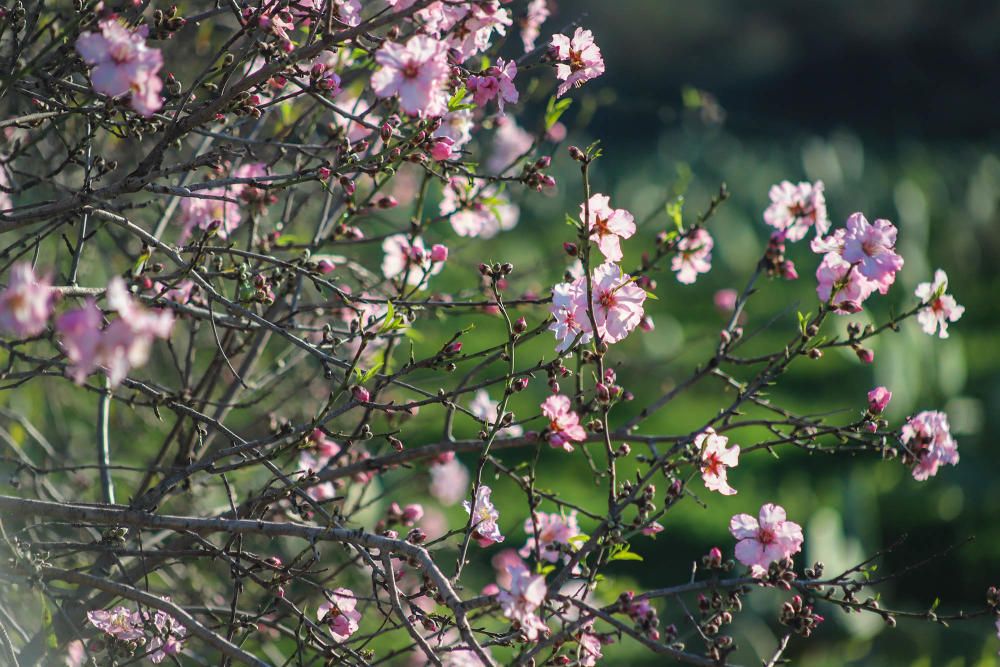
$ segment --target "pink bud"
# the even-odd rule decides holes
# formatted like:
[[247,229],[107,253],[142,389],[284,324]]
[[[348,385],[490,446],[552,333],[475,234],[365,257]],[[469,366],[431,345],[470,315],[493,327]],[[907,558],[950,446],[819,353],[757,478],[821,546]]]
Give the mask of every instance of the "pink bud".
[[327,259],[322,259],[317,262],[317,270],[322,274],[327,274],[335,270],[335,265]]
[[326,180],[330,178],[332,171],[327,167],[320,167],[317,171],[318,176],[323,180]]
[[432,262],[445,262],[448,258],[448,248],[444,245],[440,244],[436,244],[432,246],[430,255]]
[[884,386],[879,386],[868,392],[868,397],[869,411],[873,414],[880,414],[884,411],[893,394]]
[[447,356],[458,354],[462,348],[462,344],[459,340],[454,342],[450,343],[445,347],[444,352]]
[[874,354],[872,350],[867,348],[860,347],[856,349],[856,353],[858,357],[863,363],[868,364],[873,363],[874,358]]
[[402,511],[402,517],[405,522],[410,523],[418,521],[423,517],[424,513],[422,505],[418,504],[409,504],[404,507]]
[[655,325],[653,319],[648,315],[644,315],[640,321],[639,324],[640,329],[645,332],[651,332],[655,329]]
[[521,316],[514,324],[513,329],[514,333],[520,334],[527,330],[527,325],[525,317]]
[[435,142],[431,148],[430,152],[431,158],[438,162],[452,159],[453,155],[452,145],[454,144],[453,140],[447,137],[440,137]]
[[362,403],[367,403],[370,399],[370,394],[367,389],[362,386],[358,385],[352,388],[352,394],[355,400]]
[[394,197],[390,196],[382,196],[377,202],[377,206],[382,209],[389,209],[398,206],[398,201]]

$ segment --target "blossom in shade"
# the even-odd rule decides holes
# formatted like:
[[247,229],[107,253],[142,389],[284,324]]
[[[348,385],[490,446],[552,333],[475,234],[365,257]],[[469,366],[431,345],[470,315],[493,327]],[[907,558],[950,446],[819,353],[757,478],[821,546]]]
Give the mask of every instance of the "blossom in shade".
[[874,415],[881,414],[885,409],[892,397],[892,393],[884,386],[880,386],[869,391],[867,395],[869,412]]
[[486,163],[487,170],[492,173],[499,174],[510,174],[515,170],[518,159],[530,151],[534,144],[534,136],[519,126],[514,120],[512,116],[502,116],[497,119],[490,156]]
[[65,667],[81,667],[85,664],[86,658],[86,651],[82,640],[73,640],[66,645],[67,652],[64,661]]
[[553,563],[562,559],[568,562],[570,558],[571,539],[581,534],[577,519],[577,512],[574,510],[564,516],[558,513],[536,512],[533,518],[525,519],[524,528],[529,537],[526,543],[518,552],[521,557],[526,558],[534,555],[537,547],[541,559]]
[[954,297],[946,293],[948,286],[948,278],[945,271],[938,269],[935,273],[933,282],[920,283],[915,290],[915,294],[925,306],[917,315],[917,320],[924,332],[930,335],[938,334],[940,338],[948,338],[948,322],[956,322],[964,313],[965,308],[957,303]]
[[593,629],[593,622],[586,625],[584,630],[580,635],[578,641],[580,650],[579,665],[582,667],[595,667],[600,659],[603,655],[601,649],[602,643],[601,638],[592,632],[588,631]]
[[580,204],[580,216],[590,231],[590,240],[595,242],[606,259],[610,261],[616,261],[621,260],[623,256],[620,245],[620,240],[629,238],[635,233],[636,227],[632,214],[624,209],[614,209],[610,207],[610,197],[599,193],[591,196],[586,205]]
[[738,492],[728,484],[727,477],[728,468],[737,466],[740,452],[740,448],[737,444],[727,448],[728,437],[717,434],[712,428],[708,428],[694,439],[694,445],[700,452],[701,461],[700,465],[702,478],[706,487],[723,495],[733,495]]
[[419,237],[410,238],[407,234],[397,234],[388,237],[383,241],[382,248],[385,254],[382,264],[383,275],[387,278],[393,278],[404,275],[407,283],[413,286],[419,286],[427,277],[438,274],[443,269],[443,263],[433,261],[431,253],[424,245],[423,240]]
[[664,530],[664,526],[658,522],[654,521],[645,526],[641,530],[642,534],[648,536],[654,536],[658,534]]
[[130,30],[117,19],[109,18],[98,22],[99,31],[80,34],[74,46],[84,61],[91,67],[90,78],[95,91],[114,97],[130,94],[130,103],[133,109],[144,116],[150,116],[162,107],[161,89],[163,85],[158,75],[163,63],[162,55],[159,49],[151,48],[146,45],[148,29],[144,26],[136,30]]
[[[302,451],[299,455],[298,469],[307,475],[320,472],[326,467],[332,457],[321,454],[315,455],[308,451]],[[327,481],[311,485],[305,489],[306,493],[314,500],[318,502],[333,499],[336,495],[336,490],[332,482]]]
[[130,641],[138,639],[143,636],[143,630],[138,618],[134,611],[124,606],[120,606],[110,610],[95,610],[87,612],[87,618],[90,624],[112,637],[121,641]]
[[733,516],[730,523],[730,533],[738,540],[735,550],[735,557],[750,569],[752,576],[759,578],[765,575],[771,563],[787,558],[800,551],[804,538],[799,524],[786,520],[785,509],[769,502],[761,507],[758,519],[745,513]]
[[592,278],[592,295],[594,316],[601,339],[606,343],[611,344],[623,340],[641,321],[644,314],[643,304],[647,296],[644,290],[635,285],[631,277],[623,272],[617,264],[606,262],[595,269]]
[[784,238],[791,242],[799,241],[807,235],[810,228],[815,228],[817,236],[824,236],[830,228],[824,194],[824,185],[821,180],[814,183],[804,182],[794,184],[788,181],[772,186],[769,192],[771,203],[764,213],[764,219],[767,224],[784,233]]
[[586,438],[586,432],[579,422],[579,417],[571,408],[570,398],[562,395],[551,395],[541,405],[542,414],[550,421],[547,431],[549,444],[556,448],[561,448],[571,453],[574,449],[572,442],[583,442]]
[[139,305],[129,293],[124,281],[116,276],[108,285],[106,295],[108,306],[119,315],[102,332],[101,327],[103,317],[93,300],[88,300],[82,308],[68,311],[57,319],[56,328],[61,337],[60,341],[70,363],[68,373],[78,384],[82,384],[87,376],[99,366],[104,366],[111,386],[117,386],[132,368],[144,365],[148,360],[152,343],[155,338],[165,339],[169,337],[174,321],[173,314],[166,310],[150,310]]
[[488,239],[495,236],[500,232],[512,229],[517,225],[520,213],[518,206],[511,203],[506,192],[493,185],[487,185],[477,189],[470,187],[460,179],[453,179],[444,189],[440,208],[441,215],[447,217],[454,231],[460,236]]
[[497,522],[499,518],[499,513],[493,505],[490,497],[492,492],[490,487],[481,485],[477,490],[474,506],[467,501],[463,501],[463,507],[470,515],[472,519],[472,536],[481,547],[487,547],[495,543],[503,542],[505,538],[500,532]]
[[456,504],[465,497],[469,486],[470,476],[468,469],[457,458],[452,458],[447,461],[430,466],[431,484],[428,492],[443,504],[449,506]]
[[489,68],[481,75],[474,75],[469,77],[466,84],[469,91],[473,93],[473,101],[478,107],[483,107],[491,100],[496,98],[500,113],[504,114],[504,103],[516,104],[519,98],[519,94],[513,80],[517,74],[517,64],[513,61],[506,61],[502,58],[498,58],[496,65]]
[[[234,186],[230,191],[252,208],[262,213],[267,211],[267,205],[276,202],[276,197],[265,189],[258,187],[251,183],[245,183]],[[243,164],[232,173],[233,178],[248,179],[262,178],[269,175],[265,164],[259,162]]]
[[817,269],[817,295],[822,302],[831,304],[835,312],[842,314],[858,312],[861,308],[863,303],[878,287],[876,283],[863,276],[857,268],[845,260],[838,253],[828,253]]
[[36,277],[30,262],[20,262],[11,267],[7,288],[0,292],[0,329],[18,338],[33,336],[43,332],[51,315],[55,294],[51,289],[51,279],[47,277]]
[[676,272],[677,280],[684,284],[692,284],[696,281],[698,274],[710,272],[714,240],[708,231],[702,228],[696,228],[679,240],[676,246],[677,254],[671,259],[671,269]]
[[334,639],[339,642],[345,641],[358,630],[362,614],[356,610],[357,602],[357,597],[352,591],[346,588],[338,588],[327,595],[328,599],[317,608],[317,616],[319,621],[327,625]]
[[512,578],[510,572],[510,568],[525,568],[527,567],[518,553],[515,549],[510,548],[502,550],[491,558],[491,564],[495,571],[496,575],[496,581],[499,586],[506,589],[510,589]]
[[526,14],[520,21],[522,43],[526,53],[533,50],[537,39],[540,34],[540,27],[547,20],[550,15],[550,11],[548,8],[547,0],[530,0],[527,7]]
[[503,615],[507,618],[517,623],[528,640],[533,641],[542,633],[546,633],[548,629],[535,613],[544,602],[547,592],[544,575],[532,575],[528,569],[522,566],[507,566],[511,579],[509,590],[504,590],[499,593],[498,598]]
[[466,108],[449,112],[443,116],[441,126],[433,133],[432,137],[446,137],[452,140],[452,150],[458,151],[471,140],[471,132],[474,125],[472,110]]
[[906,451],[902,460],[912,465],[912,476],[919,481],[923,481],[936,474],[942,464],[957,465],[959,461],[958,446],[951,434],[947,414],[939,411],[923,411],[909,418],[902,428],[900,441]]
[[558,89],[557,96],[561,97],[573,87],[580,87],[586,82],[603,74],[605,70],[605,65],[601,51],[594,41],[591,31],[577,27],[572,38],[561,34],[553,35],[551,42],[552,51],[556,62],[556,77],[563,82]]
[[[480,389],[476,393],[469,407],[470,412],[475,416],[491,425],[495,423],[498,417],[497,412],[498,402],[491,399],[488,393],[485,389]],[[523,428],[517,424],[501,428],[498,434],[508,437],[520,437],[523,433]]]
[[236,199],[238,194],[221,187],[198,190],[194,195],[182,199],[180,207],[180,222],[183,227],[180,238],[182,242],[187,240],[195,228],[206,231],[217,222],[218,226],[216,233],[220,238],[225,239],[240,225],[242,218],[239,205]]
[[6,168],[0,165],[0,213],[5,212],[13,208],[13,201],[7,189],[11,187],[10,180],[10,176]]
[[376,95],[383,98],[398,95],[401,109],[409,115],[442,116],[447,110],[448,95],[445,87],[450,70],[447,59],[447,50],[443,42],[428,35],[416,35],[403,44],[386,40],[375,56],[376,63],[382,67],[372,75],[371,84]]

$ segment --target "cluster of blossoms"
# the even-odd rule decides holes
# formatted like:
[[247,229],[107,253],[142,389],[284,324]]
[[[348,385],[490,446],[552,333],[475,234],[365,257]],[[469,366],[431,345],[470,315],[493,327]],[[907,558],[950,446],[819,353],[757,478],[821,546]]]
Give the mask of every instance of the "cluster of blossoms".
[[440,273],[448,256],[448,249],[445,245],[435,244],[429,251],[425,246],[423,240],[419,236],[411,238],[404,234],[397,234],[384,239],[382,246],[385,256],[382,263],[382,273],[387,278],[403,277],[405,282],[412,286],[419,286],[429,277]]
[[911,465],[914,479],[925,480],[937,473],[939,467],[944,464],[957,465],[959,458],[957,443],[951,435],[948,418],[945,413],[938,411],[923,411],[910,418],[902,427],[900,441],[904,449],[902,460]]
[[816,274],[818,282],[817,294],[824,303],[830,303],[837,312],[846,314],[860,311],[865,300],[876,291],[885,295],[895,280],[896,273],[903,267],[903,259],[895,250],[897,230],[890,221],[881,218],[870,224],[863,214],[859,212],[851,215],[843,228],[838,228],[831,236],[815,238],[811,243],[812,251],[825,254]]
[[541,406],[543,416],[549,420],[549,425],[546,431],[549,444],[555,448],[560,448],[571,453],[574,449],[573,442],[582,442],[586,440],[586,431],[580,424],[578,415],[572,410],[569,397],[561,395],[548,396]]
[[537,639],[539,635],[548,633],[549,629],[536,613],[543,604],[547,595],[547,588],[544,575],[534,575],[522,565],[512,565],[507,568],[510,579],[509,589],[500,591],[498,599],[504,616],[512,621],[529,641]]
[[561,559],[568,562],[570,558],[570,553],[573,539],[581,534],[577,519],[577,512],[573,510],[565,515],[554,513],[536,512],[532,517],[525,519],[524,530],[529,536],[527,542],[517,553],[525,559],[537,553],[541,560],[556,563]]
[[162,611],[131,610],[123,605],[110,610],[94,610],[87,612],[87,618],[90,623],[115,641],[133,648],[141,645],[153,663],[160,663],[168,657],[179,655],[183,648],[183,642],[187,634],[183,626],[172,616]]
[[175,321],[171,311],[147,309],[136,302],[121,277],[115,277],[109,282],[106,292],[108,308],[118,314],[107,327],[102,327],[104,316],[93,299],[88,299],[84,306],[63,313],[56,321],[56,329],[60,335],[60,341],[70,363],[68,372],[77,384],[83,384],[87,376],[99,367],[104,367],[111,387],[115,387],[124,379],[132,368],[144,365],[148,360],[153,339],[168,339]]
[[554,319],[550,327],[558,341],[557,350],[562,352],[577,343],[583,344],[593,340],[594,325],[601,341],[611,345],[625,339],[643,320],[646,292],[635,284],[632,277],[622,271],[618,264],[607,262],[595,268],[589,282],[590,296],[588,300],[588,281],[584,275],[569,283],[560,283],[553,287],[553,299],[550,311]]
[[160,50],[146,46],[148,27],[144,25],[134,30],[130,29],[117,19],[109,18],[98,23],[99,32],[82,33],[76,42],[76,49],[81,57],[91,68],[90,77],[94,90],[115,98],[129,95],[131,107],[142,116],[150,116],[162,107],[161,91],[164,85],[157,74],[164,64]]

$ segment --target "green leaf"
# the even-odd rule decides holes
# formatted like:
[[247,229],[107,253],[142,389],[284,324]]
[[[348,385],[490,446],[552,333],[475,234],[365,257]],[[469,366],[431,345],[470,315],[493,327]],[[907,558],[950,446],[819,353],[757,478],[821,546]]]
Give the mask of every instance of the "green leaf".
[[569,98],[565,98],[558,100],[554,95],[548,99],[545,117],[545,129],[550,130],[571,105],[573,101]]
[[642,561],[644,560],[642,556],[636,553],[632,552],[626,548],[611,555],[608,560],[611,561]]
[[[448,102],[448,111],[456,111],[464,107],[462,103],[468,92],[464,85],[458,88]],[[464,108],[471,108],[475,105],[465,105]]]
[[797,312],[798,323],[801,335],[803,336],[807,336],[807,330],[811,313],[807,313],[804,314],[800,312]]
[[569,543],[577,548],[581,545],[585,543],[590,539],[589,535],[582,533],[569,538]]
[[666,213],[673,223],[678,232],[682,231],[683,227],[682,219],[683,215],[684,198],[682,195],[678,195],[675,199],[666,204]]
[[360,379],[359,383],[363,384],[372,378],[382,367],[383,363],[380,362],[374,366],[363,374]]

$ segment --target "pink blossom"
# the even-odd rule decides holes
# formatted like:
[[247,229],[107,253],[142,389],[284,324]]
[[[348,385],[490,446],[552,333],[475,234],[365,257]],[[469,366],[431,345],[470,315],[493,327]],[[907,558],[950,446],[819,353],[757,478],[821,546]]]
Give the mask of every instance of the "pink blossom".
[[738,465],[740,447],[736,445],[727,448],[728,438],[718,434],[710,427],[695,438],[694,445],[700,452],[701,462],[700,466],[702,478],[707,489],[717,491],[723,495],[733,495],[738,492],[727,483],[727,469]]
[[713,303],[718,310],[723,313],[730,313],[734,312],[740,294],[735,289],[727,288],[716,291],[713,298]]
[[393,278],[404,275],[407,283],[412,286],[417,286],[423,283],[426,278],[440,273],[443,267],[442,262],[434,262],[429,251],[425,247],[423,241],[420,237],[415,237],[411,240],[407,234],[395,234],[383,240],[382,249],[385,254],[382,264],[383,275],[387,278]]
[[572,38],[559,34],[552,36],[551,44],[555,58],[558,62],[556,66],[556,77],[563,82],[558,89],[557,96],[561,97],[572,87],[580,87],[587,81],[603,74],[605,70],[605,64],[600,49],[594,42],[592,32],[577,26]]
[[356,610],[357,598],[353,592],[346,588],[338,588],[327,595],[328,599],[317,608],[317,618],[328,626],[335,641],[344,642],[359,629],[359,623],[362,617],[361,613]]
[[180,239],[182,243],[191,236],[193,229],[209,230],[215,221],[221,223],[216,232],[219,238],[226,239],[238,227],[242,219],[239,205],[235,200],[235,195],[225,188],[217,187],[197,191],[191,196],[182,198],[180,207],[181,211],[180,221],[183,227]]
[[[585,631],[580,634],[578,641],[580,649],[580,658],[578,664],[582,667],[595,667],[600,659],[603,655],[601,649],[602,643],[600,637],[590,632]],[[588,629],[592,629],[592,623],[587,626]]]
[[18,338],[34,336],[44,331],[52,311],[55,294],[51,289],[51,280],[48,276],[37,278],[31,264],[27,262],[20,262],[12,266],[7,287],[0,294],[0,329]]
[[0,214],[13,208],[13,201],[7,189],[11,188],[10,176],[6,168],[0,165]]
[[861,275],[876,283],[880,293],[885,294],[894,281],[895,275],[903,266],[903,258],[895,252],[895,246],[897,231],[892,223],[884,219],[878,219],[870,224],[860,212],[851,215],[847,220],[842,255],[847,262],[858,264]]
[[585,223],[590,231],[590,240],[595,242],[606,259],[610,261],[616,261],[621,260],[623,256],[620,245],[620,240],[630,238],[636,231],[633,215],[624,209],[612,209],[609,204],[610,200],[608,196],[599,193],[591,196],[586,205],[581,204],[580,211],[581,219],[587,218]]
[[677,280],[684,284],[692,284],[697,280],[697,274],[709,272],[711,268],[711,252],[715,241],[706,229],[696,228],[679,240],[676,247],[678,254],[673,257],[671,263],[671,269],[677,273]]
[[817,270],[817,293],[820,300],[825,303],[830,303],[836,312],[843,314],[858,312],[861,308],[863,303],[878,287],[876,283],[863,276],[857,268],[842,258],[839,254],[831,252],[826,255]]
[[484,75],[478,75],[470,76],[467,81],[468,90],[473,93],[473,100],[477,106],[484,107],[492,99],[496,97],[500,113],[504,114],[504,103],[516,104],[519,98],[519,94],[513,81],[517,74],[517,64],[513,61],[505,62],[503,58],[498,58],[496,65],[487,69]]
[[801,527],[796,523],[786,520],[786,514],[783,508],[774,504],[769,503],[762,506],[759,513],[759,520],[747,514],[741,514],[733,516],[730,523],[730,533],[738,540],[735,550],[736,559],[750,568],[752,576],[760,578],[765,575],[770,564],[788,557],[800,551],[803,539]]
[[501,591],[498,596],[498,601],[504,616],[518,624],[528,640],[533,641],[542,633],[546,633],[548,629],[535,613],[544,602],[547,594],[547,589],[543,575],[533,575],[524,566],[509,566],[508,570],[511,577],[511,582],[509,590]]
[[[572,546],[571,539],[581,534],[577,519],[577,512],[574,510],[565,516],[557,513],[535,512],[534,521],[530,518],[524,520],[524,530],[529,536],[527,542],[518,552],[520,556],[526,558],[534,555],[537,547],[541,559],[551,563],[555,563],[562,559],[568,563]],[[536,540],[535,531],[536,524],[538,531]]]
[[[328,454],[320,452],[316,455],[304,450],[299,455],[298,468],[306,475],[320,472],[327,466],[329,462],[339,451],[339,446],[338,451]],[[308,486],[305,490],[309,497],[318,502],[330,500],[336,497],[336,489],[332,482],[328,481]]]
[[817,236],[821,237],[828,232],[830,225],[825,202],[823,181],[818,181],[814,183],[802,182],[797,185],[785,180],[781,184],[772,186],[769,193],[771,203],[764,213],[765,223],[783,232],[787,241],[796,242],[805,237],[811,227],[815,227]]
[[492,148],[490,156],[486,163],[486,167],[489,172],[499,174],[506,174],[512,172],[520,158],[533,148],[535,137],[519,126],[511,116],[504,116],[497,119]]
[[594,270],[592,281],[592,296],[594,316],[601,339],[606,343],[611,344],[623,340],[641,321],[644,313],[643,304],[647,296],[645,291],[634,284],[631,277],[623,272],[617,264],[606,262]]
[[585,344],[592,339],[592,331],[585,305],[586,301],[586,289],[583,278],[580,278],[571,283],[560,283],[554,286],[550,312],[555,320],[549,327],[559,342],[556,349],[559,353],[569,349],[580,334],[579,344]]
[[868,400],[869,412],[875,415],[881,414],[891,400],[892,394],[885,386],[880,386],[869,391],[867,396]]
[[75,45],[77,51],[85,62],[91,66],[91,80],[95,91],[114,97],[131,94],[130,102],[133,109],[143,116],[150,116],[162,107],[162,82],[157,74],[163,65],[162,55],[159,49],[149,48],[145,41],[148,30],[144,27],[137,30],[129,30],[122,22],[110,17],[99,22],[100,32],[83,33],[78,38]]
[[440,210],[442,216],[447,216],[454,231],[460,236],[490,239],[502,231],[508,231],[517,225],[520,212],[518,207],[510,202],[506,193],[493,184],[476,189],[459,179],[453,179],[444,189]]
[[430,155],[433,160],[440,162],[455,159],[461,154],[453,149],[453,140],[447,137],[439,137],[431,144]]
[[398,94],[402,111],[410,115],[441,116],[447,111],[448,96],[445,87],[449,73],[446,47],[442,42],[430,36],[418,35],[411,38],[403,45],[386,40],[375,56],[375,61],[382,67],[371,76],[372,88],[376,95],[383,98]]
[[570,398],[562,395],[551,395],[541,405],[542,414],[550,421],[547,431],[549,444],[556,448],[561,448],[571,453],[574,449],[572,441],[583,442],[586,438],[586,432],[579,422],[579,417],[571,408]]
[[496,581],[499,586],[506,589],[510,588],[512,580],[510,569],[525,568],[527,567],[515,549],[509,548],[500,551],[491,558],[491,564],[496,573]]
[[[472,401],[469,406],[469,409],[472,414],[492,427],[498,418],[497,411],[499,403],[491,399],[488,393],[485,389],[479,389],[475,394]],[[498,434],[507,437],[520,437],[523,433],[523,428],[519,425],[515,424],[501,429]]]
[[535,44],[540,32],[540,27],[550,15],[547,0],[531,0],[529,1],[525,17],[520,21],[521,33],[521,37],[525,52],[530,52],[535,48]]
[[648,536],[653,536],[660,533],[664,530],[664,526],[658,522],[654,521],[645,526],[641,530],[642,534]]
[[923,411],[909,418],[902,428],[900,440],[907,453],[903,460],[911,459],[913,467],[912,474],[917,481],[923,481],[936,474],[942,464],[957,465],[959,461],[958,446],[951,434],[947,414],[939,411]]
[[472,516],[472,536],[481,547],[487,547],[495,543],[503,542],[505,538],[500,532],[497,522],[499,518],[499,513],[492,503],[490,498],[492,491],[490,487],[483,485],[478,488],[474,507],[467,501],[463,501],[463,508]]
[[917,315],[917,319],[925,333],[932,335],[939,331],[939,338],[948,338],[948,322],[955,322],[964,314],[965,308],[957,303],[954,297],[946,293],[948,286],[948,277],[944,270],[938,269],[935,274],[933,283],[920,283],[915,290],[915,294],[925,306]]
[[89,622],[100,630],[120,641],[133,641],[143,636],[141,620],[135,612],[124,606],[120,606],[110,610],[95,610],[87,612],[87,618]]
[[69,362],[68,374],[78,384],[83,384],[86,378],[98,365],[98,348],[101,338],[101,327],[103,320],[103,315],[93,299],[88,299],[83,307],[66,312],[57,319],[56,329],[62,337],[60,341]]
[[436,244],[432,246],[430,256],[432,262],[441,263],[447,261],[449,253],[447,246],[440,244]]
[[82,667],[86,660],[86,651],[82,640],[74,640],[67,644],[67,653],[64,661],[65,667]]
[[107,328],[101,331],[102,315],[93,300],[88,300],[84,307],[64,313],[57,321],[56,328],[61,336],[61,343],[70,362],[68,373],[79,385],[99,366],[104,366],[111,386],[117,386],[132,368],[144,365],[148,359],[152,343],[155,338],[167,339],[174,323],[173,313],[165,310],[149,310],[135,302],[122,279],[116,276],[108,285],[106,293],[109,308],[117,312],[118,316]]
[[447,506],[454,505],[465,497],[469,486],[470,476],[468,469],[457,459],[452,458],[444,462],[436,464],[430,467],[431,481],[429,491],[432,496]]
[[471,140],[471,132],[474,125],[472,114],[472,110],[466,108],[449,112],[443,116],[441,125],[433,134],[434,137],[446,137],[452,140],[452,147],[454,151],[458,151]]

